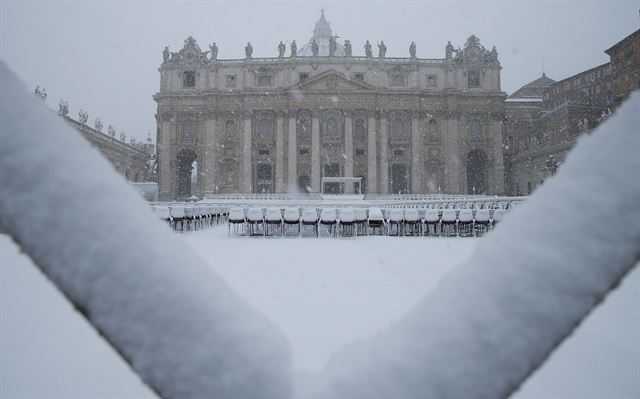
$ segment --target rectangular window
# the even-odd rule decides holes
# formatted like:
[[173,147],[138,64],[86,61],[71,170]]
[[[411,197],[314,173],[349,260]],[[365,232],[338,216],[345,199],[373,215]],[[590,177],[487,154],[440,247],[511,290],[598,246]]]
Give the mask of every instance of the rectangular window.
[[266,86],[271,86],[272,84],[272,76],[269,74],[259,74],[257,80],[257,85],[261,87]]
[[183,122],[182,127],[182,134],[183,138],[193,138],[194,134],[194,125],[192,121],[191,120],[187,120]]
[[226,79],[225,83],[226,87],[236,87],[237,85],[237,80],[236,75],[226,75]]
[[476,71],[469,71],[468,74],[468,87],[473,88],[478,88],[481,86],[480,83],[480,71],[474,70]]
[[258,155],[269,155],[269,150],[267,149],[259,149],[258,151]]
[[361,72],[357,72],[353,74],[353,79],[355,80],[364,82],[365,78],[365,73]]
[[196,87],[195,86],[195,79],[196,75],[195,71],[183,71],[183,87],[188,88]]
[[300,148],[299,151],[299,155],[309,155],[309,148]]
[[426,78],[426,86],[429,87],[436,87],[437,85],[437,75],[427,75]]
[[299,82],[302,82],[308,79],[309,78],[309,74],[307,73],[300,73],[299,76]]
[[359,148],[355,150],[355,155],[358,156],[364,156],[365,154],[365,150],[361,148]]

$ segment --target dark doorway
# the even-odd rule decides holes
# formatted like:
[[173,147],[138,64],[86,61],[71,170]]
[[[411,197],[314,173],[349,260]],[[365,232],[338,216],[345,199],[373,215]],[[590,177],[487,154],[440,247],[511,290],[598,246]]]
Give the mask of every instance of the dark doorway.
[[197,158],[194,150],[184,149],[177,153],[176,158],[176,198],[188,198],[196,193],[192,191],[192,177],[193,165]]
[[400,164],[393,164],[391,170],[391,194],[405,194],[409,192],[409,181],[408,170],[406,165]]
[[488,190],[488,180],[487,157],[485,153],[481,150],[473,150],[468,153],[466,162],[467,166],[467,186],[468,194],[486,194]]
[[303,175],[298,177],[298,188],[301,193],[307,193],[311,192],[310,181],[310,179],[308,175]]
[[273,177],[272,166],[269,164],[258,164],[256,168],[256,176],[255,193],[273,193]]
[[[324,164],[324,177],[337,177],[341,176],[340,167],[341,166],[337,163]],[[338,194],[342,192],[341,183],[335,183],[325,183],[324,188],[324,193],[329,194]]]

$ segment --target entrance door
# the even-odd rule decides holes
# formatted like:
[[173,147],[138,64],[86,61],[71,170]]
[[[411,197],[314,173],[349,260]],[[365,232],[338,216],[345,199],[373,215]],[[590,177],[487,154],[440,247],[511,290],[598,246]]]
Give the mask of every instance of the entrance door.
[[256,170],[256,176],[255,193],[273,193],[273,179],[272,166],[269,164],[258,164]]
[[[340,165],[337,163],[331,163],[329,164],[325,164],[324,169],[324,177],[338,177],[341,175],[340,170]],[[341,183],[325,183],[324,189],[324,193],[329,194],[338,194],[342,193],[342,187]]]
[[391,172],[391,194],[405,194],[409,192],[409,188],[408,181],[409,183],[408,174],[408,170],[406,165],[400,164],[393,164]]

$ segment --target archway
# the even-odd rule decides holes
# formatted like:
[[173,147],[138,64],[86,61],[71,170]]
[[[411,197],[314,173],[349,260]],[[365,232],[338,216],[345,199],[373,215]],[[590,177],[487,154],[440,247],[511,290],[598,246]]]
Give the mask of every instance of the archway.
[[466,161],[467,171],[467,192],[470,194],[485,194],[488,190],[488,176],[487,157],[484,151],[480,150],[473,150],[468,153]]
[[193,150],[187,149],[181,149],[176,155],[176,198],[186,198],[195,194],[195,191],[192,191],[192,179],[193,165],[197,158],[196,154]]

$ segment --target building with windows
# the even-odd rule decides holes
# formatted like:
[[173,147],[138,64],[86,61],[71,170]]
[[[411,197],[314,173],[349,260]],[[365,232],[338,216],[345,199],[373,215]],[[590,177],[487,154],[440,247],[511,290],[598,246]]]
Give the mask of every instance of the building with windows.
[[528,195],[549,176],[555,172],[580,135],[591,131],[611,114],[632,91],[640,87],[640,30],[637,30],[604,52],[610,56],[610,61],[557,82],[544,76],[524,86],[509,96],[505,101],[506,118],[504,126],[504,143],[505,183],[507,194],[514,195]]
[[[475,35],[468,38],[462,50],[447,43],[444,58],[434,59],[418,58],[414,42],[409,46],[407,58],[387,57],[384,42],[378,43],[376,55],[368,41],[361,56],[348,41],[338,42],[323,14],[316,24],[311,40],[298,49],[295,41],[286,46],[281,42],[277,47],[277,57],[254,58],[252,45],[247,42],[244,59],[219,59],[216,43],[204,52],[193,38],[187,38],[182,49],[174,53],[165,48],[160,69],[160,91],[153,96],[156,102],[158,175],[160,198],[166,200],[225,193],[321,192],[321,177],[362,177],[362,191],[371,194],[405,193],[502,194],[504,189],[502,138],[505,96],[500,87],[500,66],[496,49],[486,50]],[[329,183],[323,191],[351,193],[355,188],[339,183]]]

